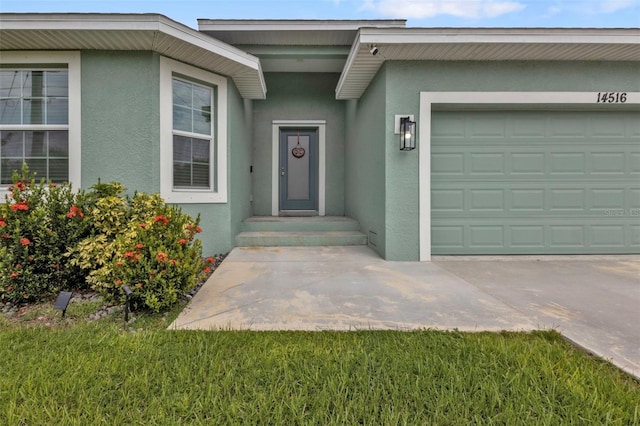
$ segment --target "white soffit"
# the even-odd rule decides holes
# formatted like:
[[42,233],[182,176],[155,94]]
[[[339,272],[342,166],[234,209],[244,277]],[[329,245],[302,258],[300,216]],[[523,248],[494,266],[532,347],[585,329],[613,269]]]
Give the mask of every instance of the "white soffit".
[[[414,28],[396,29],[362,28],[356,38],[336,89],[336,99],[359,99],[385,60],[478,61],[640,61],[640,29],[549,29],[545,28],[523,29],[513,29],[465,28],[461,29],[437,28]],[[376,45],[379,52],[374,57],[370,52],[371,45]]]
[[173,59],[219,74],[229,76],[233,79],[243,98],[252,99],[264,99],[266,95],[266,87],[259,59],[236,48],[210,37],[161,15],[155,14],[0,14],[0,50],[96,50],[153,51]]

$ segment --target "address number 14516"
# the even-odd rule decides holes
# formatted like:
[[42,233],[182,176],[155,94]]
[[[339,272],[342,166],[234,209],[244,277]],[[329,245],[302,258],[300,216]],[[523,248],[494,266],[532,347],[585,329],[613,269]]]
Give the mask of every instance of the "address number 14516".
[[627,102],[627,92],[601,92],[597,94],[597,103],[623,103]]

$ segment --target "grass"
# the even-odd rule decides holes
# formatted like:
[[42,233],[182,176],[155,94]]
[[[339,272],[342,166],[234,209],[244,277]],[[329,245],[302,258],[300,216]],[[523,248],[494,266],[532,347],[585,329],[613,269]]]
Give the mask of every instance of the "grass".
[[426,331],[406,332],[382,331],[334,332],[169,331],[159,328],[171,320],[158,315],[141,318],[124,327],[121,314],[92,323],[81,319],[90,308],[84,307],[74,320],[61,320],[47,327],[19,324],[4,319],[0,324],[0,425],[170,424],[315,424],[364,425],[429,424],[447,425],[486,424],[591,424],[640,425],[640,384],[611,365],[575,349],[554,332],[516,333],[471,333]]

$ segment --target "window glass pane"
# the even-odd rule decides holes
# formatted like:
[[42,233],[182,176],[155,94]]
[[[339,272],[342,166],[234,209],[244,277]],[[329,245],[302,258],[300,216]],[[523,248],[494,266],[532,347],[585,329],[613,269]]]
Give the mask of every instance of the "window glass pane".
[[46,132],[40,131],[36,131],[32,132],[25,132],[25,157],[47,157],[47,149]]
[[21,103],[22,103],[21,99],[0,99],[0,124],[21,124]]
[[47,115],[46,124],[68,124],[68,100],[59,98],[60,99],[47,99],[47,104],[46,111]]
[[23,144],[23,138],[24,134],[29,132],[15,131],[1,131],[1,142],[0,155],[2,158],[15,157],[22,159],[24,155]]
[[68,163],[68,159],[50,159],[49,162],[49,174],[48,178],[53,182],[60,183],[68,181],[68,172],[69,168]]
[[29,171],[35,173],[35,177],[36,181],[38,181],[43,178],[47,178],[47,160],[39,158],[38,159],[30,158],[26,158],[25,161],[29,167]]
[[2,184],[10,183],[12,173],[21,169],[23,162],[26,162],[30,170],[37,173],[37,178],[51,179],[55,182],[68,181],[68,131],[2,131],[0,135],[2,144],[0,150],[0,180]]
[[181,188],[179,187],[186,188],[190,187],[191,181],[191,165],[183,163],[174,163],[173,170],[174,187]]
[[45,124],[43,114],[44,106],[43,99],[24,99],[23,104],[23,124]]
[[194,110],[193,123],[193,132],[205,135],[210,135],[211,131],[210,114],[201,110]]
[[23,76],[23,72],[18,70],[0,70],[0,97],[21,97],[21,91]]
[[46,91],[45,95],[48,97],[68,97],[68,72],[65,70],[58,70],[54,71],[46,71]]
[[180,130],[190,132],[192,131],[192,110],[190,109],[174,105],[173,110],[173,130]]
[[191,162],[191,139],[186,137],[178,136],[174,136],[173,141],[173,157],[174,161],[181,162]]
[[210,188],[209,181],[209,165],[207,164],[201,165],[203,164],[193,164],[193,182],[192,186],[195,188]]
[[45,85],[44,76],[44,71],[25,71],[26,77],[23,86],[23,97],[45,97],[44,83]]
[[7,185],[12,183],[12,175],[15,170],[20,170],[23,163],[23,159],[5,159],[3,158],[0,162],[0,184]]
[[61,157],[68,158],[68,131],[48,131],[49,153],[49,157]]
[[174,187],[189,188],[210,188],[210,141],[206,140],[176,136],[174,136],[173,143],[173,181]]
[[192,86],[191,84],[177,79],[173,79],[173,104],[176,105],[191,107],[192,103]]
[[211,89],[206,87],[194,85],[193,88],[193,108],[198,110],[205,109],[210,110],[211,104],[212,93]]
[[208,164],[210,156],[209,157],[209,152],[210,145],[209,141],[196,139],[192,139],[193,148],[192,149],[192,158],[194,162],[204,163]]

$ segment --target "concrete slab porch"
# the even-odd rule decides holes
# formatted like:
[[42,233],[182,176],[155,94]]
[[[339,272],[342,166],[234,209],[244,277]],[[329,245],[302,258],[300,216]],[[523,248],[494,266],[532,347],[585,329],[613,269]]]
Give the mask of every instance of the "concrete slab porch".
[[596,354],[612,361],[627,372],[640,377],[640,266],[640,256],[521,258],[438,258],[432,262],[392,262],[383,260],[367,246],[345,246],[341,247],[244,247],[234,249],[170,327],[174,329],[329,330],[384,329],[408,330],[430,328],[447,330],[478,331],[557,329],[571,340]]

